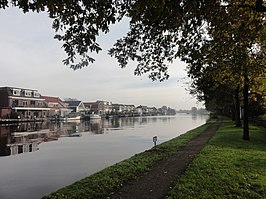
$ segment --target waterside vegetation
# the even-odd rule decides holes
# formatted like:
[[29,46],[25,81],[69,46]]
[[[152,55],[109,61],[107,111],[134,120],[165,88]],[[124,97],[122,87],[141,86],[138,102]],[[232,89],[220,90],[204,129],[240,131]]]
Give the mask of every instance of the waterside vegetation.
[[[266,158],[266,139],[265,128],[255,126],[251,124],[250,129],[253,139],[248,142],[238,138],[242,133],[242,129],[235,126],[232,121],[225,119],[222,125],[210,141],[192,163],[185,174],[181,178],[168,196],[168,198],[212,198],[215,196],[217,198],[266,198],[266,174],[265,170]],[[114,165],[84,179],[48,195],[43,197],[45,199],[68,198],[106,198],[130,179],[134,179],[144,173],[149,171],[156,162],[173,154],[190,140],[202,132],[215,121],[211,120],[204,125],[189,132],[153,148]]]
[[42,197],[46,199],[69,198],[101,198],[108,197],[112,192],[120,187],[126,182],[131,179],[135,179],[140,175],[144,173],[149,171],[156,162],[160,160],[169,156],[174,153],[180,148],[186,145],[187,142],[198,135],[202,132],[209,126],[216,121],[208,121],[207,123],[178,137],[166,142],[156,146],[156,147],[136,155],[130,158],[105,169],[97,173],[83,179],[71,185],[61,189],[49,195]]
[[249,142],[239,139],[243,129],[234,127],[234,125],[230,120],[225,120],[222,125],[208,144],[201,152],[199,156],[195,159],[193,163],[174,188],[168,198],[170,199],[177,198],[266,198],[266,144],[266,133],[265,128],[258,127],[253,125],[250,126],[250,133],[253,137]]

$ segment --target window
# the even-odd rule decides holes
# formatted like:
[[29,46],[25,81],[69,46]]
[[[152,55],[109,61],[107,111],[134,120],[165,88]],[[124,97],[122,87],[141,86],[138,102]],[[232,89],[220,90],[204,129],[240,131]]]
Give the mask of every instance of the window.
[[18,100],[13,100],[12,105],[13,107],[17,107],[19,104]]
[[21,90],[19,89],[13,89],[13,95],[20,96],[20,94]]
[[28,101],[23,101],[23,105],[24,107],[28,105]]
[[35,101],[30,101],[30,104],[34,106],[35,106]]
[[40,94],[36,91],[35,90],[33,94],[34,96],[35,97],[40,97]]
[[29,91],[25,90],[25,96],[30,97],[31,97],[31,91]]

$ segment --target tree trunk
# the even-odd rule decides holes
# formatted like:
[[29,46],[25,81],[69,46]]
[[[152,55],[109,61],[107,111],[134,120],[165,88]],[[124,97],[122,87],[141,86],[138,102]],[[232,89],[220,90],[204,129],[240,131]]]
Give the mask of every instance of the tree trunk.
[[235,123],[236,119],[236,114],[235,116],[236,112],[235,114],[236,107],[235,109],[235,103],[233,103],[233,105],[231,107],[231,117],[232,121],[234,121]]
[[235,123],[236,127],[240,127],[242,126],[240,118],[240,106],[239,91],[239,87],[238,85],[236,90],[235,88],[234,102],[235,100]]
[[243,140],[250,140],[249,132],[249,128],[248,113],[248,93],[249,85],[248,87],[249,80],[247,74],[245,74],[244,77],[244,87],[243,91],[244,99],[244,119],[243,123],[244,121],[243,134]]

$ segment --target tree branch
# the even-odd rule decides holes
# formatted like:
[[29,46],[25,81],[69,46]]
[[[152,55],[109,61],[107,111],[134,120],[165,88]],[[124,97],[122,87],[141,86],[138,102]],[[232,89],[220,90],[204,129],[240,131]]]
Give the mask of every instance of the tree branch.
[[266,12],[266,6],[263,5],[263,0],[256,0],[256,2],[254,6],[248,5],[249,4],[234,5],[230,4],[228,5],[224,5],[221,7],[233,7],[235,6],[241,8],[249,8],[257,12]]

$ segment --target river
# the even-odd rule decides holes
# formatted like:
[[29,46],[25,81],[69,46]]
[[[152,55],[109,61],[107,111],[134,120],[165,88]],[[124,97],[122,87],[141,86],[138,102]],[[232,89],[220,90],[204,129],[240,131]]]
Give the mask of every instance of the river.
[[199,126],[206,122],[209,116],[203,115],[179,114],[175,116],[160,116],[146,117],[124,118],[104,120],[94,120],[85,122],[51,123],[46,122],[42,123],[27,123],[19,125],[5,126],[0,126],[0,199],[36,199],[103,169],[120,161],[128,158],[135,154],[154,147],[153,137],[157,135],[157,144],[159,144],[184,133],[187,131]]

